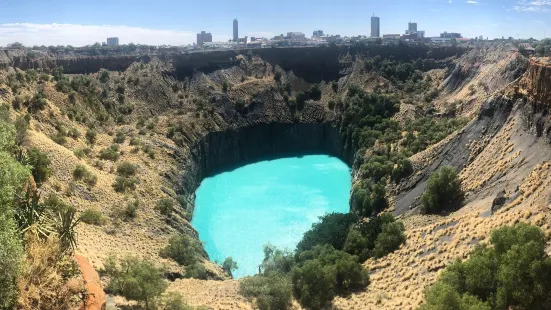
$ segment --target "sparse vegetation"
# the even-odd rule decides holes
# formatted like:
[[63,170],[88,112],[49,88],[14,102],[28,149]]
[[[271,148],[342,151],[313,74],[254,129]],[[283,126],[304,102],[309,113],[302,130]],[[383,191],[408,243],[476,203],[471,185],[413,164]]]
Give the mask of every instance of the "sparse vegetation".
[[136,165],[126,161],[119,163],[117,167],[117,174],[120,176],[129,178],[127,177],[130,177],[135,176],[137,169]]
[[167,198],[163,198],[158,201],[156,209],[163,215],[167,217],[170,217],[173,211],[174,205],[172,199]]
[[120,153],[119,155],[119,150],[120,148],[118,144],[112,144],[110,147],[102,149],[99,154],[99,158],[106,160],[115,161],[119,159]]
[[34,147],[27,152],[25,159],[25,163],[31,166],[31,171],[34,179],[37,184],[41,184],[47,180],[52,173],[50,166],[51,162],[47,155],[39,150],[38,148]]

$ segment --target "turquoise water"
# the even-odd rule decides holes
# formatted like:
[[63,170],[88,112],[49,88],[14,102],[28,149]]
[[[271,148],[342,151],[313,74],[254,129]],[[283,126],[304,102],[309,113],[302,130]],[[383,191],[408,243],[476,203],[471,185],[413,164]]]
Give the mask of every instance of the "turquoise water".
[[263,257],[263,245],[270,243],[280,248],[294,250],[296,245],[301,239],[304,232],[311,228],[311,224],[317,221],[319,216],[332,212],[345,213],[349,211],[348,201],[351,184],[350,168],[337,158],[319,155],[296,158],[287,158],[250,164],[230,172],[223,173],[204,180],[196,192],[196,203],[192,222],[212,261],[222,262],[224,258],[230,256],[237,262],[239,269],[233,273],[236,278],[256,274]]

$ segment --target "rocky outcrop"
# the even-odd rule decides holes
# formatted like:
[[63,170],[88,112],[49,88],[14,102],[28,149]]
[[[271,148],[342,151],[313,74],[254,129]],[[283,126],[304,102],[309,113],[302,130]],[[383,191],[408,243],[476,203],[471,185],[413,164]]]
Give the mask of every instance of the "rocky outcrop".
[[528,70],[520,82],[520,86],[521,90],[526,92],[530,98],[534,100],[535,104],[535,113],[550,109],[549,103],[551,100],[551,63],[548,58],[536,59],[538,58],[532,58],[529,62]]

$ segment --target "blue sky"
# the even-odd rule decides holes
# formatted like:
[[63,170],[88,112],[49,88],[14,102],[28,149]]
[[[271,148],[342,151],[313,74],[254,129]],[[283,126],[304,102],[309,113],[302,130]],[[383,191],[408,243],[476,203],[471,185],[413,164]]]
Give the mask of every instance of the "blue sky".
[[166,44],[174,45],[189,44],[195,42],[195,33],[204,30],[212,32],[215,41],[225,41],[231,37],[233,18],[239,18],[241,36],[270,36],[291,31],[299,31],[311,36],[313,30],[321,29],[330,34],[353,35],[368,35],[370,30],[370,16],[374,13],[381,18],[381,33],[403,33],[409,21],[417,21],[419,30],[425,30],[428,36],[435,36],[444,31],[461,33],[467,37],[482,36],[492,38],[504,36],[541,38],[546,34],[551,37],[551,0],[345,0],[278,0],[274,1],[252,0],[205,0],[201,1],[151,0],[0,0],[0,46],[16,41],[29,45],[63,45],[68,44],[79,46],[105,40],[105,36],[119,36],[121,43]]

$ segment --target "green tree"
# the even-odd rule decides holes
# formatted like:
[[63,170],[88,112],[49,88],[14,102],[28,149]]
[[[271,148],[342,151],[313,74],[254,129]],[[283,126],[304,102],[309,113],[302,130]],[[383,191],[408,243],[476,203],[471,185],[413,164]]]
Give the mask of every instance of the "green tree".
[[186,266],[191,265],[197,262],[202,256],[202,249],[201,245],[199,241],[187,235],[181,234],[173,236],[169,240],[169,244],[164,248],[160,252],[160,256],[164,258],[170,258],[177,262],[178,264]]
[[328,244],[339,250],[343,249],[350,226],[358,221],[358,216],[351,213],[344,214],[338,213],[331,213],[320,217],[320,221],[313,224],[311,229],[304,234],[302,240],[297,245],[297,250],[299,253],[310,249],[317,245]]
[[399,248],[401,244],[405,242],[406,239],[404,233],[405,229],[402,222],[393,222],[389,223],[382,224],[382,232],[377,236],[373,253],[376,258],[379,258],[393,252]]
[[451,207],[455,207],[460,206],[464,198],[461,188],[461,183],[456,168],[448,166],[441,167],[429,177],[425,191],[421,198],[421,210],[425,213],[437,213],[443,210],[447,210]]
[[50,166],[51,162],[47,155],[39,150],[38,148],[34,147],[27,152],[25,158],[25,162],[32,167],[31,172],[36,183],[41,184],[48,179],[52,172]]
[[232,272],[238,269],[237,262],[234,261],[232,257],[227,257],[224,261],[221,266],[224,271],[229,275],[233,277],[233,276]]
[[276,272],[268,275],[262,275],[251,277],[247,277],[240,281],[240,294],[251,299],[254,298],[255,306],[261,310],[283,310],[291,308],[292,294],[292,289],[291,282],[288,276],[281,273]]
[[130,300],[134,300],[144,303],[146,309],[153,309],[154,300],[162,294],[166,289],[169,286],[163,276],[164,270],[155,266],[152,262],[129,256],[117,261],[116,257],[110,257],[105,264],[105,272],[109,275],[111,279],[107,287],[108,290],[124,297]]

